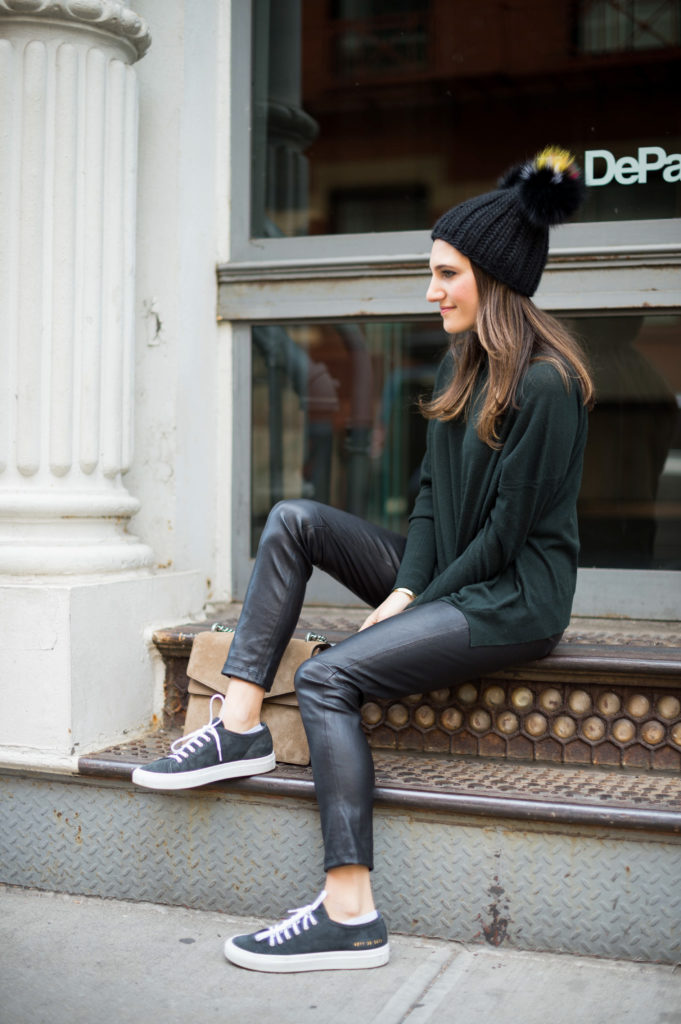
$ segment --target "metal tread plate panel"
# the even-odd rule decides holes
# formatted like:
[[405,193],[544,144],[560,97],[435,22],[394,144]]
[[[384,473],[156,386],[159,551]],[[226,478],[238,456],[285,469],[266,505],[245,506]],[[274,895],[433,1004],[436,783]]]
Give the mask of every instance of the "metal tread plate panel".
[[[401,752],[373,751],[376,774],[376,794],[378,801],[410,807],[423,807],[473,814],[490,814],[528,819],[589,823],[632,828],[652,828],[681,833],[681,775],[539,764],[519,764],[501,760],[448,757]],[[135,766],[166,754],[171,736],[155,733],[141,740],[80,758],[81,774],[128,779]],[[280,764],[270,774],[217,786],[257,794],[314,796],[311,768]]]
[[[376,867],[373,878],[378,903],[394,931],[509,947],[674,962],[681,958],[681,887],[681,840],[674,836],[548,824],[499,822],[492,817],[473,819],[430,810],[379,805],[375,815]],[[123,899],[143,900],[260,917],[278,917],[288,907],[306,903],[322,884],[322,852],[316,808],[311,801],[213,787],[170,795],[140,790],[123,781],[21,775],[17,772],[0,775],[0,811],[11,826],[0,830],[0,881],[10,884]]]
[[[681,656],[681,622],[631,620],[593,619],[574,617],[566,630],[560,644],[597,646],[601,649],[611,647],[632,647],[644,650],[665,648],[676,649],[677,659]],[[304,608],[297,627],[300,632],[312,631],[326,633],[332,641],[357,630],[366,616],[367,609],[318,606]],[[192,623],[156,630],[153,641],[160,647],[190,643],[196,633],[207,628],[213,620],[232,627],[237,625],[242,606],[238,603],[213,606],[210,622]]]

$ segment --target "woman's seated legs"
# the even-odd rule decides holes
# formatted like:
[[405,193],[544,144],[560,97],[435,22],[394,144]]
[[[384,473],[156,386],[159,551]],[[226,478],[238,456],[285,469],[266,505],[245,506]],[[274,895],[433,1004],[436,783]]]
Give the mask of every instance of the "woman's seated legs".
[[[547,655],[558,638],[530,643],[471,648],[467,623],[462,613],[445,601],[424,606],[418,606],[356,634],[304,663],[296,674],[296,688],[310,748],[325,849],[325,867],[330,876],[341,866],[362,865],[367,869],[373,868],[372,808],[374,783],[373,760],[361,724],[361,706],[368,698],[391,699],[452,686],[469,679]],[[341,895],[342,883],[339,877],[338,902],[356,899],[349,890]]]

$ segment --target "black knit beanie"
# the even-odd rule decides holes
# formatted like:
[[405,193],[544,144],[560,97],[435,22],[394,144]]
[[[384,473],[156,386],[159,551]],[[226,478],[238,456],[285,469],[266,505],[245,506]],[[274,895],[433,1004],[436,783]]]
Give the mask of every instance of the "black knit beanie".
[[549,228],[567,219],[579,206],[584,193],[581,175],[573,157],[567,151],[554,147],[547,147],[532,160],[514,167],[502,177],[496,190],[465,201],[450,209],[437,220],[430,238],[446,241],[495,278],[521,294],[531,296],[536,291],[547,260]]

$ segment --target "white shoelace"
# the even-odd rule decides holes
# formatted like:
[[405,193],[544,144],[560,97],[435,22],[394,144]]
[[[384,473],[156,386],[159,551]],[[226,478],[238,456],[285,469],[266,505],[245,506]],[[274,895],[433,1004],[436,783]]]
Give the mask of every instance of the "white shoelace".
[[270,946],[279,945],[306,930],[318,923],[314,913],[327,895],[324,889],[314,902],[306,906],[293,910],[289,910],[290,917],[256,934],[254,940],[261,941],[267,940]]
[[170,752],[168,756],[180,763],[196,750],[200,749],[207,741],[214,740],[220,762],[222,762],[222,752],[218,734],[215,727],[216,723],[213,713],[213,701],[219,701],[221,707],[225,699],[219,694],[214,694],[210,700],[209,716],[211,720],[208,725],[202,727],[172,743]]

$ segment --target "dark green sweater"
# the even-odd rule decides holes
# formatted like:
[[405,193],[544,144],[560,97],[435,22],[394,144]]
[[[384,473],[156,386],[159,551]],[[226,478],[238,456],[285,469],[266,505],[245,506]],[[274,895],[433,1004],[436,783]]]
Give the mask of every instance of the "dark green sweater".
[[[575,587],[579,544],[576,509],[587,430],[587,416],[578,384],[572,381],[569,393],[556,367],[543,361],[531,364],[518,393],[518,408],[506,413],[499,432],[503,447],[497,452],[479,440],[474,413],[465,421],[429,421],[427,450],[422,464],[420,489],[410,519],[406,548],[395,585],[407,587],[419,595],[409,608],[442,598],[460,609],[468,621],[472,646],[532,641],[559,634],[568,624]],[[437,372],[436,393],[445,388],[454,366],[449,354]],[[486,371],[477,385],[474,408],[486,383]]]

